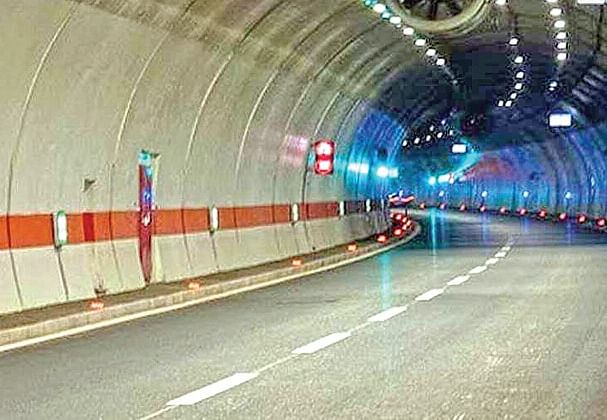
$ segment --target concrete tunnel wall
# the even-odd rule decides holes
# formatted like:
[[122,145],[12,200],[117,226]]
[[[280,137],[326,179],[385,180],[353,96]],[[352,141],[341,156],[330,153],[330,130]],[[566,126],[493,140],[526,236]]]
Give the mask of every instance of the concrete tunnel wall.
[[[578,214],[585,214],[594,218],[605,217],[607,213],[607,140],[605,123],[556,133],[542,142],[530,143],[522,146],[497,149],[482,154],[478,163],[459,173],[467,179],[453,185],[445,184],[429,185],[427,173],[420,177],[409,178],[408,182],[421,201],[432,203],[446,202],[453,206],[458,206],[463,203],[470,207],[479,207],[484,203],[490,208],[496,209],[503,206],[510,210],[525,208],[531,211],[544,209],[553,214],[566,212],[571,216]],[[483,190],[489,194],[486,199],[482,197]],[[571,193],[571,199],[566,199],[566,193]],[[524,192],[530,193],[525,198]],[[445,195],[440,197],[442,191]]]
[[[378,200],[389,187],[386,181],[375,184],[367,178],[346,184],[348,162],[374,150],[375,138],[361,138],[358,125],[372,109],[371,99],[382,83],[409,65],[411,58],[392,30],[386,29],[356,3],[349,1],[151,0],[3,0],[0,4],[0,89],[2,93],[0,190],[0,314],[95,296],[96,287],[114,294],[145,287],[138,251],[138,154],[143,150],[154,153],[155,219],[153,282],[166,282],[259,264],[341,244],[385,229],[387,220]],[[337,171],[333,177],[320,178],[308,173],[310,143],[319,138],[335,138],[338,146]],[[52,212],[60,210],[68,212],[69,244],[58,250],[53,246]],[[209,208],[219,209],[220,229],[212,234],[209,229]],[[302,221],[291,224],[290,205],[299,203]],[[339,202],[345,202],[349,214],[339,217]],[[366,213],[364,202],[373,199],[373,212]],[[350,154],[356,141],[365,141],[365,146]],[[381,135],[400,135],[394,127]]]

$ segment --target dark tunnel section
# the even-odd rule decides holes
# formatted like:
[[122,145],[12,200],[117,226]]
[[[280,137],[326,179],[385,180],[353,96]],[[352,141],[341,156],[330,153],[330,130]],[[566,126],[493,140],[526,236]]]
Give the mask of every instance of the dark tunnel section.
[[[398,179],[389,179],[383,193],[413,193],[417,201],[456,208],[464,204],[469,208],[487,207],[515,212],[524,209],[531,212],[544,210],[549,214],[567,213],[571,217],[581,214],[597,219],[607,214],[607,72],[603,56],[590,48],[580,48],[557,74],[551,57],[540,44],[529,44],[524,52],[525,64],[517,69],[508,69],[507,52],[489,38],[474,38],[454,47],[453,80],[435,69],[423,67],[416,72],[409,71],[391,81],[377,97],[369,114],[357,128],[354,150],[368,174],[360,174],[359,167],[347,172],[347,185],[360,187],[367,184],[355,182],[362,176],[376,176],[379,165],[399,167]],[[529,79],[516,107],[504,107],[498,99],[517,72],[522,68]],[[571,127],[552,127],[549,123],[552,114],[569,114],[573,118]],[[467,153],[455,154],[453,145],[464,145]],[[559,80],[556,89],[549,81]],[[371,161],[363,161],[363,157],[373,157]],[[376,148],[369,153],[369,144]]]

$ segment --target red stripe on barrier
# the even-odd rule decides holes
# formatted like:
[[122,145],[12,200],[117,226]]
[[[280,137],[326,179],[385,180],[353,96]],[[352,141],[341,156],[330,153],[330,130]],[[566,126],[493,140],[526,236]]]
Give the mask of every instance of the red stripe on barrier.
[[[243,228],[259,227],[260,226],[270,225],[274,223],[273,211],[272,206],[255,206],[253,207],[238,207],[233,209],[234,215],[235,215],[236,227]],[[220,220],[220,227],[221,225],[221,218]]]
[[10,248],[23,248],[47,246],[54,244],[53,235],[52,215],[47,214],[41,215],[12,215],[8,217],[9,245]]
[[276,224],[285,224],[291,222],[291,210],[289,205],[274,205],[273,208],[273,222]]
[[161,235],[181,234],[185,232],[183,220],[182,210],[156,210],[154,213],[154,234]]
[[209,210],[206,208],[202,209],[184,209],[182,213],[183,219],[184,231],[187,233],[197,233],[202,232],[208,230],[210,225],[209,220]]
[[0,216],[0,250],[4,250],[9,248],[8,231],[8,221],[6,216]]
[[[138,237],[139,211],[119,211],[117,212],[89,212],[68,214],[68,244],[77,244],[118,239],[134,239]],[[52,214],[38,214],[36,215],[22,215],[0,216],[0,250],[15,248],[30,248],[54,245]],[[291,206],[287,204],[228,208],[218,208],[221,230],[267,226],[275,224],[285,224],[291,222]],[[154,211],[154,233],[158,235],[173,235],[208,231],[210,224],[208,208],[198,209],[162,209]],[[339,204],[334,202],[300,204],[300,216],[302,220],[310,220],[337,217],[339,213]],[[351,201],[346,203],[348,213],[364,212],[364,201]]]

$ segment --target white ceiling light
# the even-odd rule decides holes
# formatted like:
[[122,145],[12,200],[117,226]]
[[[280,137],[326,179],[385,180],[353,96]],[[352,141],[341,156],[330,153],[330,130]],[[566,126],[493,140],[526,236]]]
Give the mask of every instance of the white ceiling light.
[[550,10],[550,15],[554,17],[558,17],[562,15],[562,9],[557,7]]
[[518,64],[522,64],[524,61],[524,57],[519,55],[520,56],[517,56],[514,60],[515,63]]
[[557,40],[565,40],[567,37],[567,32],[561,31],[562,32],[558,32],[555,37],[556,37]]
[[565,42],[559,42],[557,45],[557,49],[563,50],[567,49],[567,43]]
[[557,54],[557,60],[561,61],[565,61],[567,58],[567,53],[562,52],[562,53]]
[[427,50],[426,53],[427,56],[431,57],[435,56],[437,52],[436,49],[432,48],[431,48]]
[[415,40],[415,45],[418,46],[425,46],[427,42],[426,39],[422,38],[419,38]]
[[519,39],[516,37],[512,37],[509,42],[509,45],[514,46],[518,45],[519,43]]
[[382,3],[377,3],[377,4],[373,6],[373,10],[377,13],[380,14],[384,13],[387,9],[386,5],[385,5]]
[[443,58],[438,58],[436,62],[437,65],[440,66],[444,66],[445,64],[445,59]]
[[405,27],[402,31],[404,35],[408,36],[412,36],[413,35],[415,31],[414,30],[412,27]]
[[519,82],[520,83],[516,83],[514,87],[517,90],[522,90],[523,88],[523,84]]
[[554,27],[558,29],[562,29],[565,28],[566,24],[567,23],[563,20],[561,19],[554,22]]
[[512,100],[508,100],[507,102],[506,100],[505,106],[507,107],[511,107],[513,103]]
[[525,75],[525,73],[521,71],[520,71],[518,72],[517,72],[515,76],[517,80],[518,79],[523,79]]

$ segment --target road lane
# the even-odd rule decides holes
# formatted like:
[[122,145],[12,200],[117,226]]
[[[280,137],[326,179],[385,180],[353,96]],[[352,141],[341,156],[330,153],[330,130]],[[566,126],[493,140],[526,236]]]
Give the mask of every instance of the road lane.
[[[0,418],[139,418],[164,409],[166,403],[239,373],[254,372],[267,365],[262,374],[196,405],[175,408],[160,414],[162,418],[362,418],[370,416],[388,418],[472,415],[538,413],[553,409],[554,401],[562,401],[561,411],[591,410],[605,408],[591,396],[605,392],[605,360],[594,350],[605,344],[604,319],[605,283],[607,267],[603,261],[605,239],[597,235],[581,235],[558,226],[475,216],[450,215],[434,212],[425,221],[424,236],[406,247],[355,265],[307,279],[144,320],[0,356],[0,377],[12,379],[0,395]],[[538,377],[557,364],[553,359],[533,357],[560,348],[553,356],[567,361],[570,370],[554,370],[568,375],[556,388],[545,389]],[[320,351],[289,358],[292,351],[329,335],[352,330],[352,336]],[[514,237],[516,244],[499,262],[458,285],[448,283],[485,264]],[[384,322],[371,323],[366,320],[386,310],[412,305]],[[415,302],[415,298],[437,288],[445,291],[427,302]],[[508,395],[494,388],[502,382],[519,391]],[[531,403],[535,390],[544,396],[538,409]],[[588,372],[594,366],[589,384],[575,386]],[[590,347],[579,348],[583,337]],[[574,350],[581,356],[572,360]]]

